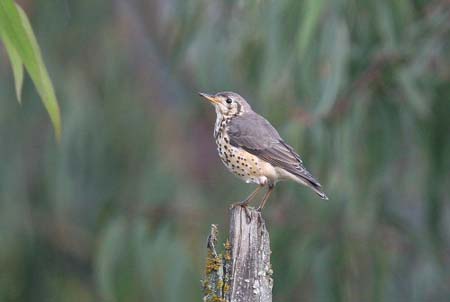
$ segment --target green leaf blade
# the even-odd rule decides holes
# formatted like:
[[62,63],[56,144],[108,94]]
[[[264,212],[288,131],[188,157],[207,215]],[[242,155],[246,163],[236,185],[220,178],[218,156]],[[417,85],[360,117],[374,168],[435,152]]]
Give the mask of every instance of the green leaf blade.
[[11,63],[11,65],[15,82],[15,87],[17,99],[20,104],[21,102],[21,92],[23,84],[24,74],[23,65],[20,56],[17,51],[12,44],[10,40],[6,36],[2,34],[2,39],[4,43],[6,50],[8,56]]
[[297,39],[298,55],[301,60],[303,59],[314,33],[319,23],[319,20],[324,8],[324,0],[309,0],[304,3],[304,8],[305,12],[301,23],[300,28]]
[[55,134],[58,140],[60,140],[61,134],[61,126],[60,109],[58,103],[50,77],[43,61],[40,49],[34,34],[30,23],[23,9],[18,6],[17,7],[19,13],[25,30],[32,47],[37,60],[38,71],[32,73],[36,73],[32,75],[29,70],[31,78],[36,80],[34,81],[39,94],[49,114],[51,120],[53,124],[55,130]]
[[61,135],[61,125],[60,110],[53,86],[42,58],[41,52],[29,21],[24,11],[11,0],[2,0],[0,3],[0,25],[3,29],[3,40],[9,40],[11,44],[16,51],[22,62],[28,72],[49,115],[54,128],[56,138],[59,142]]

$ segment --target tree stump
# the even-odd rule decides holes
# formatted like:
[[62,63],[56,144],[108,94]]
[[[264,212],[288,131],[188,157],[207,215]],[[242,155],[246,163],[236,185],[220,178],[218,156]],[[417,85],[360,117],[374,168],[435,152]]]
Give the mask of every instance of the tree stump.
[[216,225],[211,225],[211,233],[208,238],[208,255],[206,261],[205,278],[203,281],[203,288],[204,296],[203,301],[208,302],[272,302],[272,289],[273,285],[272,272],[270,260],[270,243],[269,234],[266,228],[264,219],[262,218],[261,213],[252,208],[245,209],[241,207],[234,207],[230,212],[230,238],[224,245],[225,249],[223,253],[217,253],[216,246],[218,234],[218,230]]

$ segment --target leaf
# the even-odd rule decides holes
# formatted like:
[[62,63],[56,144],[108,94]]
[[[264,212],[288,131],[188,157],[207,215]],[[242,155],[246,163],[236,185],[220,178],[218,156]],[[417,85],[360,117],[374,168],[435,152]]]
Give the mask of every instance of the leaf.
[[344,80],[346,72],[346,68],[349,62],[350,44],[349,32],[345,21],[337,17],[329,21],[326,27],[326,32],[323,36],[325,40],[321,47],[324,49],[325,57],[324,64],[329,71],[323,76],[320,82],[321,86],[321,95],[316,110],[316,115],[325,115],[331,110],[337,99],[337,96]]
[[20,56],[17,51],[12,44],[8,37],[1,31],[0,36],[3,41],[9,58],[11,63],[12,68],[15,81],[15,85],[16,95],[19,103],[21,103],[21,92],[23,84],[24,73],[23,72],[23,65]]
[[102,233],[99,240],[99,245],[96,257],[95,266],[95,272],[99,290],[102,297],[107,301],[116,301],[116,295],[117,293],[115,284],[117,279],[118,264],[121,260],[122,254],[126,245],[125,241],[127,237],[126,230],[126,221],[121,217],[112,221],[105,229]]
[[0,3],[0,26],[3,30],[2,35],[4,41],[8,40],[16,51],[34,83],[44,105],[49,115],[52,122],[57,140],[59,141],[61,136],[61,126],[60,111],[54,89],[42,58],[41,52],[32,29],[29,21],[23,10],[11,0],[2,0]]
[[324,1],[322,0],[307,0],[305,3],[304,13],[298,36],[297,42],[298,44],[299,58],[302,59],[306,51],[306,50],[319,22],[319,18],[322,12]]
[[417,82],[414,78],[411,68],[402,70],[398,74],[398,80],[401,86],[406,97],[406,100],[417,114],[421,117],[426,117],[429,113],[429,109],[427,106],[427,100],[426,96],[422,92]]

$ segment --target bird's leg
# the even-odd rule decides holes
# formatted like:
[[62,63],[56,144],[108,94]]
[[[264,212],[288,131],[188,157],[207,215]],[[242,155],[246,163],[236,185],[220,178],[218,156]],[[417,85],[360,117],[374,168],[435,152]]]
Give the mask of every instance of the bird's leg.
[[231,208],[238,206],[246,207],[249,203],[256,195],[258,192],[262,187],[263,186],[258,186],[247,198],[242,201],[234,203],[231,206]]
[[247,198],[240,202],[234,203],[231,206],[231,208],[233,208],[237,206],[240,206],[244,208],[247,218],[248,222],[252,221],[251,220],[251,215],[247,207],[249,203],[256,195],[263,186],[261,185],[259,185]]
[[273,184],[269,184],[268,187],[268,189],[262,200],[260,205],[259,206],[256,210],[259,211],[261,211],[265,205],[265,203],[266,203],[274,188],[274,186]]

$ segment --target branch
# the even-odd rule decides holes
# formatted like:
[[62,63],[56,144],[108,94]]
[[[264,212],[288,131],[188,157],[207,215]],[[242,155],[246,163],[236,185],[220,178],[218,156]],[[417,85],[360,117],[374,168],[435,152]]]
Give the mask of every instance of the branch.
[[216,248],[218,231],[216,225],[211,225],[211,233],[208,239],[208,255],[206,260],[205,279],[203,282],[204,302],[272,302],[272,289],[273,285],[272,272],[270,261],[270,243],[269,234],[265,226],[264,220],[260,212],[248,207],[248,213],[251,219],[248,219],[246,211],[241,207],[236,207],[231,210],[230,227],[230,236],[231,242],[227,240],[224,245],[225,249],[224,255],[217,253]]

